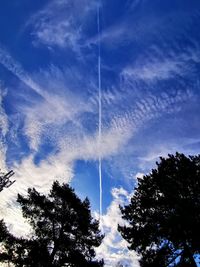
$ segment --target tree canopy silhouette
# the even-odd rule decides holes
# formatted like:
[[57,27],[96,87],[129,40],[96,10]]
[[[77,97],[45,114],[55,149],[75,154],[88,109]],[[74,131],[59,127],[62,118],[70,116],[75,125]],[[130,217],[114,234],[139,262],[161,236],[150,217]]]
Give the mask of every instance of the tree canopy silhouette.
[[0,262],[10,261],[17,267],[27,266],[32,267],[56,267],[67,266],[78,267],[82,266],[93,267],[103,266],[103,261],[95,260],[95,254],[94,247],[98,247],[101,243],[103,236],[100,232],[99,227],[99,223],[91,217],[90,204],[87,198],[83,201],[79,199],[72,188],[67,184],[60,185],[58,182],[54,182],[51,190],[48,196],[41,194],[34,189],[28,189],[28,193],[27,197],[18,194],[18,201],[22,208],[23,215],[32,226],[34,233],[33,237],[29,239],[21,238],[17,238],[10,234],[2,220],[0,224],[0,239],[1,245]]
[[124,226],[117,226],[123,237],[130,244],[129,249],[134,250],[141,255],[140,265],[143,267],[185,266],[196,266],[195,258],[200,252],[200,155],[196,156],[186,156],[183,154],[176,153],[176,155],[168,155],[168,158],[160,158],[160,162],[156,163],[158,168],[152,170],[150,174],[138,179],[138,184],[131,199],[131,203],[123,208],[121,206],[122,217],[129,223]]

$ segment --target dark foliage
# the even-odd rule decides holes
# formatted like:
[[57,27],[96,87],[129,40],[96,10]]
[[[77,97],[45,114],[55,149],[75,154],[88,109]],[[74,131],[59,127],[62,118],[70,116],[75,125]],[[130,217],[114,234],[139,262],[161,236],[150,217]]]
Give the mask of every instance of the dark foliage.
[[200,161],[200,156],[191,156],[187,157],[182,154],[176,153],[176,155],[169,155],[168,158],[160,158],[160,162],[157,164],[157,168],[153,169],[151,173],[138,180],[138,185],[132,198],[131,203],[123,208],[121,207],[122,216],[129,224],[129,226],[119,226],[119,230],[123,236],[130,244],[129,248],[138,252],[141,256],[141,267],[184,266],[197,266],[194,260],[196,254],[200,254]]
[[8,260],[18,267],[26,266],[31,267],[59,267],[64,266],[81,267],[96,267],[103,266],[103,261],[99,261],[95,260],[95,254],[94,247],[98,247],[101,243],[103,237],[99,230],[99,225],[98,221],[92,219],[90,209],[90,204],[87,198],[83,201],[78,198],[74,191],[69,185],[65,184],[61,186],[58,182],[54,182],[50,194],[46,196],[39,193],[34,189],[28,189],[28,197],[18,195],[18,201],[22,208],[23,215],[31,225],[34,231],[34,236],[30,239],[19,239],[10,234],[1,220],[0,238],[1,244],[4,250],[0,254],[0,261],[4,262]]

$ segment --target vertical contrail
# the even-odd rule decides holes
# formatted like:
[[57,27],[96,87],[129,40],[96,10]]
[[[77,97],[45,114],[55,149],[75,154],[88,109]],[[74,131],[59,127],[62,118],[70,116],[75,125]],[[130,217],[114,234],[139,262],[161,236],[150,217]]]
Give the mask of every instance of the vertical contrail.
[[101,78],[101,52],[100,33],[100,7],[98,7],[97,12],[97,19],[98,37],[98,103],[99,111],[98,130],[98,154],[99,172],[99,184],[100,210],[100,225],[101,227],[102,209],[102,165],[101,148],[102,130],[102,97]]

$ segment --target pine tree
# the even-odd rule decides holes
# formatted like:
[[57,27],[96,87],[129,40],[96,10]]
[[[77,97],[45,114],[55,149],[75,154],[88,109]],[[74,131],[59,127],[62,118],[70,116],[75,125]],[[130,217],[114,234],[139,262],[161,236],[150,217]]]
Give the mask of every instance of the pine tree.
[[157,164],[157,168],[152,170],[150,174],[138,179],[138,185],[131,200],[130,204],[121,209],[123,218],[130,224],[127,226],[119,226],[119,230],[123,236],[130,244],[129,248],[138,252],[141,256],[141,267],[171,266],[176,265],[179,260],[178,266],[186,266],[195,267],[197,266],[194,259],[195,254],[200,253],[200,161],[200,155],[187,157],[183,154],[176,153],[176,155],[169,155],[168,158],[160,158],[160,162]]
[[[100,245],[103,237],[100,232],[98,221],[92,218],[90,210],[90,204],[87,198],[83,201],[80,200],[71,187],[67,184],[60,185],[58,182],[54,182],[51,190],[48,196],[41,194],[34,189],[28,189],[28,194],[26,197],[18,194],[18,201],[22,208],[23,215],[31,225],[34,231],[34,235],[31,239],[15,238],[10,234],[2,223],[2,227],[6,233],[2,237],[1,244],[3,244],[5,252],[4,258],[13,262],[15,266],[20,267],[24,266],[33,267],[62,267],[60,266],[84,267],[95,266],[93,267],[103,266],[103,261],[95,260],[95,253],[94,248]],[[0,261],[4,261],[2,252],[0,254]]]

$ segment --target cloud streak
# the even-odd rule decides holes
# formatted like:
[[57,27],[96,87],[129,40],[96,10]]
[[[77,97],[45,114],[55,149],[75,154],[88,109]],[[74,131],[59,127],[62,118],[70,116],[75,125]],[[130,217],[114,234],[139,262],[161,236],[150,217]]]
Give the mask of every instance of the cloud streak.
[[[186,78],[188,74],[194,73],[196,70],[195,64],[198,64],[200,61],[200,54],[198,50],[199,45],[196,44],[195,47],[186,47],[184,54],[180,48],[178,48],[178,52],[174,52],[175,49],[169,48],[172,49],[166,52],[162,50],[155,47],[147,52],[146,51],[146,55],[139,58],[131,65],[122,70],[121,77],[126,83],[131,83],[139,81],[142,81],[146,83],[155,83],[159,81],[164,81],[175,78],[179,77]],[[195,43],[193,40],[193,45]]]
[[46,93],[41,89],[39,85],[32,80],[32,79],[26,72],[23,68],[18,62],[14,60],[7,50],[1,47],[0,48],[0,63],[9,71],[15,76],[22,82],[26,85],[31,89],[33,90],[38,94],[43,97],[46,97]]

